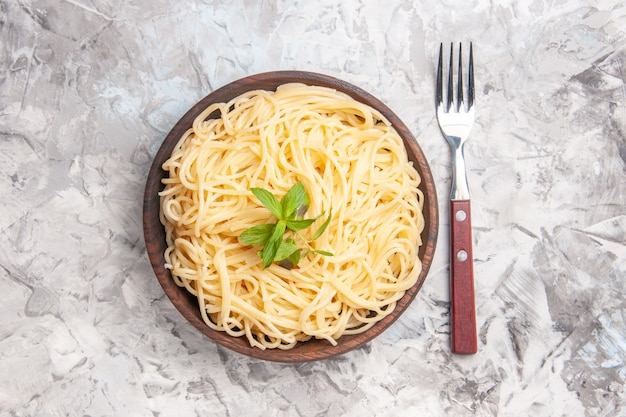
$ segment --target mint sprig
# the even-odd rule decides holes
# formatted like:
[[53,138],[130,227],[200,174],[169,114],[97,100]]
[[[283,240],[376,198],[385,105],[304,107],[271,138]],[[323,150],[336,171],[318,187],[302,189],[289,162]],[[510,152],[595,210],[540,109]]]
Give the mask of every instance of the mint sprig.
[[[310,241],[303,238],[298,232],[309,227],[324,215],[323,213],[313,218],[303,218],[310,203],[310,198],[301,182],[296,182],[280,200],[270,192],[262,188],[251,188],[252,193],[277,219],[277,223],[256,225],[244,231],[239,238],[241,242],[253,246],[259,246],[264,247],[259,252],[263,268],[267,268],[274,262],[279,262],[280,265],[290,269],[297,265],[302,258],[310,253],[320,254],[326,256],[334,256],[331,252],[311,248],[311,243],[322,235],[329,225],[332,214],[332,209],[324,222],[312,235]],[[304,244],[304,249],[299,245],[298,240]]]

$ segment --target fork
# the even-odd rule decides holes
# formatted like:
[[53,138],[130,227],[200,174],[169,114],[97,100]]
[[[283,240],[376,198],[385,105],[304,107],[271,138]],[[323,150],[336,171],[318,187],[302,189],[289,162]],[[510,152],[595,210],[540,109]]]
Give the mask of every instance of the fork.
[[472,354],[477,352],[476,321],[474,290],[471,216],[470,197],[464,155],[464,148],[474,120],[474,79],[472,42],[470,42],[467,93],[467,104],[465,100],[462,71],[462,44],[459,44],[459,50],[456,95],[453,83],[453,44],[450,45],[450,59],[448,69],[447,88],[444,100],[443,69],[443,44],[440,45],[437,74],[436,96],[437,104],[437,118],[441,131],[451,147],[453,156],[453,171],[450,200],[450,279],[451,301],[451,351],[460,354]]

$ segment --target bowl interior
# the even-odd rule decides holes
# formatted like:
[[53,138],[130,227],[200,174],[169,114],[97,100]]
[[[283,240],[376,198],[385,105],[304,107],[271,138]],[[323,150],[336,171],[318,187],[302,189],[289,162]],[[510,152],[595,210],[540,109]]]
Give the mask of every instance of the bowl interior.
[[[144,195],[143,218],[144,234],[147,252],[156,276],[165,293],[173,304],[190,323],[205,335],[221,345],[242,354],[261,359],[282,362],[300,362],[323,359],[347,352],[370,341],[390,326],[408,306],[420,289],[425,279],[433,259],[437,239],[438,221],[437,197],[433,178],[427,160],[417,142],[407,127],[387,106],[365,91],[339,79],[315,73],[296,71],[279,71],[254,75],[235,81],[211,93],[191,108],[175,125],[165,139],[156,155],[149,172]],[[158,194],[163,188],[161,181],[166,175],[161,166],[170,156],[174,147],[182,135],[191,125],[196,116],[213,102],[226,102],[247,91],[259,89],[274,90],[280,85],[295,82],[332,88],[350,95],[354,99],[379,110],[392,124],[403,139],[408,155],[421,177],[421,188],[425,197],[424,206],[425,228],[422,234],[422,245],[418,251],[422,264],[422,270],[415,285],[399,300],[393,313],[384,318],[366,332],[356,335],[346,335],[339,338],[335,347],[326,341],[314,339],[298,344],[290,350],[270,349],[262,350],[251,347],[245,337],[234,338],[225,333],[210,329],[202,320],[196,298],[185,289],[177,286],[173,281],[169,270],[164,267],[164,253],[166,245],[164,228],[159,219],[160,202]]]

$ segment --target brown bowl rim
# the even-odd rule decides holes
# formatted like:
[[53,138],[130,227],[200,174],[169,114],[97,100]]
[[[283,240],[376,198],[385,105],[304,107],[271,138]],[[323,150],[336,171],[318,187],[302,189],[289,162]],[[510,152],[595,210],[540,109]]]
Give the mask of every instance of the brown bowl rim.
[[[438,234],[439,213],[434,180],[427,160],[420,146],[408,128],[391,109],[375,97],[359,87],[332,76],[306,71],[272,71],[248,76],[232,82],[210,93],[189,109],[174,126],[163,141],[151,165],[146,182],[143,205],[143,227],[147,253],[157,280],[176,309],[200,332],[225,348],[258,359],[279,362],[305,362],[330,358],[348,352],[369,342],[383,332],[399,318],[413,300],[425,281],[434,256]],[[250,346],[246,338],[230,336],[226,333],[211,329],[202,320],[196,298],[185,289],[177,286],[174,282],[169,271],[164,267],[165,235],[164,228],[159,219],[160,206],[158,192],[163,188],[161,180],[165,174],[161,167],[172,151],[181,136],[191,125],[193,119],[211,103],[227,101],[251,89],[275,90],[277,86],[288,83],[301,83],[333,88],[375,108],[389,120],[403,139],[408,154],[421,176],[420,186],[425,196],[424,206],[425,228],[421,235],[423,244],[418,251],[423,266],[415,285],[408,290],[398,302],[394,311],[365,332],[357,335],[345,335],[338,339],[338,344],[334,347],[326,341],[314,339],[299,343],[291,350],[269,349],[263,350]]]

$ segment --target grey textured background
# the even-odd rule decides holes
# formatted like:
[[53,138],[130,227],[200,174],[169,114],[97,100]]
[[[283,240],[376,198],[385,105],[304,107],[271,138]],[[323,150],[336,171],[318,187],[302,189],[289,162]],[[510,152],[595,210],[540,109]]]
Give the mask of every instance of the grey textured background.
[[[540,416],[626,416],[626,301],[626,7],[619,1],[548,0],[488,2],[357,1],[296,1],[0,0],[0,339],[0,416],[183,416],[411,416],[415,415]],[[366,347],[328,361],[296,365],[266,363],[228,352],[194,331],[164,297],[147,260],[141,226],[142,191],[151,160],[168,130],[191,105],[214,89],[246,75],[276,69],[304,69],[336,76],[365,88],[393,108],[414,132],[431,164],[439,192],[442,222],[436,259],[422,291],[399,322]],[[474,41],[477,90],[477,119],[466,151],[473,202],[479,353],[466,358],[449,354],[448,304],[447,197],[450,184],[450,154],[434,119],[434,67],[439,41]]]

